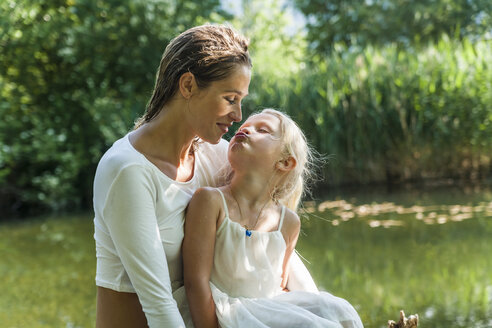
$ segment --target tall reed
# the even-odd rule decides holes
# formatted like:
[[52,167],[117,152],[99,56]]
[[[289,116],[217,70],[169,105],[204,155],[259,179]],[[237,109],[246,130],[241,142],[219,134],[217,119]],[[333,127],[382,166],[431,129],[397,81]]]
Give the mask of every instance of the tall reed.
[[377,181],[394,182],[411,179],[450,177],[476,178],[490,174],[492,147],[492,46],[490,41],[465,39],[459,42],[445,38],[420,50],[413,49],[403,50],[391,45],[380,48],[369,47],[360,52],[338,51],[327,57],[313,56],[301,70],[286,75],[283,79],[272,84],[267,76],[256,77],[252,84],[253,102],[268,106],[276,106],[284,109],[297,120],[317,149],[326,154],[333,154],[335,159],[327,170],[327,184],[352,183],[363,183]]

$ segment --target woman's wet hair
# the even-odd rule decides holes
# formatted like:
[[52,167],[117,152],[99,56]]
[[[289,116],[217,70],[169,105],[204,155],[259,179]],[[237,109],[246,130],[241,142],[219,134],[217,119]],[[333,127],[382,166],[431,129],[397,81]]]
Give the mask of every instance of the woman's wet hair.
[[187,30],[179,35],[170,42],[164,51],[157,74],[155,86],[151,97],[143,116],[136,121],[135,129],[143,124],[149,122],[158,115],[166,103],[170,101],[178,90],[178,83],[180,78],[184,73],[189,72],[193,74],[199,88],[205,88],[212,82],[228,78],[238,66],[243,65],[251,68],[252,64],[248,49],[248,40],[230,27],[222,25],[202,25]]

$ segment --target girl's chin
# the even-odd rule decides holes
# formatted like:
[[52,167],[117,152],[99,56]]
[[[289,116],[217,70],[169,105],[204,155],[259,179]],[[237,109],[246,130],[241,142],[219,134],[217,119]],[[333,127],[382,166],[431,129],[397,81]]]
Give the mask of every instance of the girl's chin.
[[236,151],[240,149],[244,148],[244,146],[241,142],[237,142],[233,141],[234,142],[230,143],[229,147],[229,151]]

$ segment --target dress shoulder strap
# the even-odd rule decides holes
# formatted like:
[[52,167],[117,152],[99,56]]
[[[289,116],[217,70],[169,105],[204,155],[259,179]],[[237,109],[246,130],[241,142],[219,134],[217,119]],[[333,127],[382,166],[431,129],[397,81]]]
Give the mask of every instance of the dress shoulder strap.
[[280,220],[279,222],[278,229],[280,232],[280,230],[282,226],[285,214],[285,207],[286,206],[282,205],[281,212]]
[[224,195],[221,190],[217,188],[216,190],[218,191],[221,196],[222,200],[223,200],[223,204],[225,212],[225,216],[228,218],[229,218],[229,214],[227,205]]

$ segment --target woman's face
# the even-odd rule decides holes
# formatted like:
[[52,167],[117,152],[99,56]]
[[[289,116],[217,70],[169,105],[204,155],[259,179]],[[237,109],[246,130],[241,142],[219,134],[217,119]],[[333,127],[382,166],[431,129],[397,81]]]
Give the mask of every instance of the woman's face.
[[228,132],[228,128],[235,122],[239,122],[242,118],[241,109],[241,100],[248,94],[248,90],[251,77],[251,72],[250,68],[244,65],[240,65],[234,70],[230,76],[222,80],[213,82],[206,88],[199,91],[197,95],[192,97],[190,101],[189,113],[190,125],[195,129],[195,134],[205,141],[212,143],[218,143],[223,135]]

